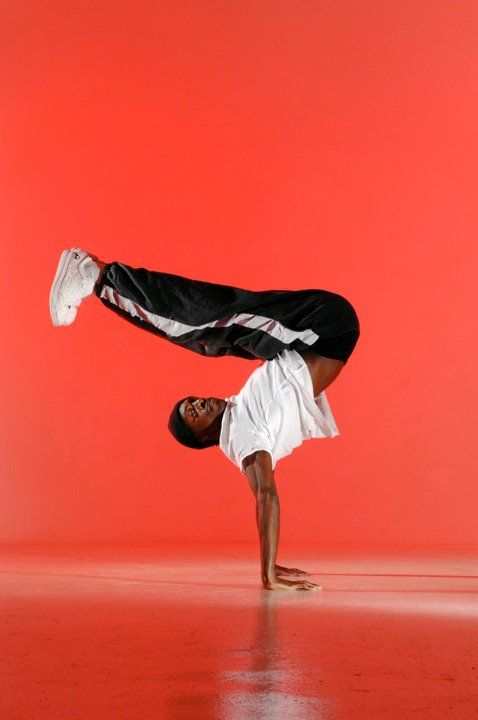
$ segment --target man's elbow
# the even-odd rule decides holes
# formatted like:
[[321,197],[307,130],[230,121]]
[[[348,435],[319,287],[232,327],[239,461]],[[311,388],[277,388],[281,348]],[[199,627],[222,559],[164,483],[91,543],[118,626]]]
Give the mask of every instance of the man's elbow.
[[278,494],[274,479],[274,473],[272,467],[272,458],[270,453],[266,451],[257,451],[244,459],[243,464],[244,470],[249,480],[252,489],[257,499],[264,499],[276,497]]

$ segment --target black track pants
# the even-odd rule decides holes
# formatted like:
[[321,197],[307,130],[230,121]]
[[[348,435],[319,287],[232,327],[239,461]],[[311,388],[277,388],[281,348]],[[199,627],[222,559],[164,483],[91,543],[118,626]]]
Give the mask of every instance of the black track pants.
[[177,275],[133,267],[117,262],[106,264],[100,281],[94,291],[106,306],[130,322],[176,344],[203,355],[216,357],[230,355],[250,359],[268,360],[285,349],[303,350],[308,348],[322,355],[347,362],[357,342],[360,332],[359,320],[353,306],[343,296],[320,289],[255,291],[191,279]]

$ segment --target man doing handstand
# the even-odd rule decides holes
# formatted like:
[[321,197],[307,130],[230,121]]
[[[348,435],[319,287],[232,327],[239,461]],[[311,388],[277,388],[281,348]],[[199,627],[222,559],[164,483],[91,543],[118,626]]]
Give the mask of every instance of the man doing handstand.
[[130,322],[178,345],[203,355],[214,357],[230,355],[250,360],[260,359],[263,363],[254,370],[238,394],[225,398],[186,396],[175,402],[167,425],[174,438],[187,447],[200,450],[216,445],[246,475],[256,499],[256,516],[260,541],[262,586],[269,590],[312,590],[321,588],[306,580],[288,580],[285,576],[309,574],[296,568],[286,568],[276,564],[279,530],[280,506],[273,473],[278,460],[289,454],[306,439],[337,436],[338,430],[324,390],[338,377],[361,335],[359,321],[353,306],[342,295],[319,289],[253,291],[130,266],[119,262],[106,263],[85,250],[74,248],[62,252],[50,292],[50,313],[54,326],[71,325],[80,304],[87,296],[95,295],[109,308]]

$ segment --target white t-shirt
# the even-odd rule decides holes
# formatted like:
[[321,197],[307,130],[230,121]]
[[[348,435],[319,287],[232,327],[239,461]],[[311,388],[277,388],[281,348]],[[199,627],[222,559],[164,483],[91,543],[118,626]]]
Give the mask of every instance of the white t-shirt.
[[226,399],[227,404],[223,414],[219,446],[226,456],[243,471],[242,462],[245,457],[258,450],[266,450],[271,454],[273,470],[278,460],[289,454],[306,439],[313,438],[334,437],[339,433],[324,390],[314,398],[312,379],[306,362],[296,350],[285,350],[254,370],[239,393]]

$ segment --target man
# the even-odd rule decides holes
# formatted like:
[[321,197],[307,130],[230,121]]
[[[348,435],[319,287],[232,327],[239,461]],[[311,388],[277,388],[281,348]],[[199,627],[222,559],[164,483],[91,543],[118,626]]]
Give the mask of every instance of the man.
[[176,344],[203,355],[214,357],[230,355],[251,360],[260,359],[264,364],[256,368],[238,394],[225,399],[188,396],[176,402],[169,418],[168,429],[181,444],[198,450],[217,445],[247,478],[256,499],[256,516],[260,540],[262,586],[269,590],[314,590],[320,587],[305,580],[289,580],[283,576],[309,574],[296,568],[285,568],[276,564],[279,529],[280,506],[274,475],[276,462],[309,438],[335,437],[339,433],[324,391],[341,372],[356,345],[360,332],[359,320],[352,305],[340,295],[319,289],[254,291],[196,280],[143,268],[134,268],[119,262],[106,263],[79,247],[62,252],[50,293],[50,311],[53,325],[70,325],[74,320],[80,303],[93,293],[109,308],[130,322]]

